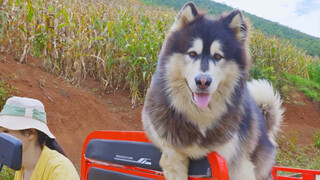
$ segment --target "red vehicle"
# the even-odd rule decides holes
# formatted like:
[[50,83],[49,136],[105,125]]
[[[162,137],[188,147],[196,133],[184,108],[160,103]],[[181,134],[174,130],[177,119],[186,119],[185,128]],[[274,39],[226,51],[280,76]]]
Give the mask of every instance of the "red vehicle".
[[[159,162],[162,153],[149,141],[144,132],[116,131],[94,131],[88,135],[83,146],[81,158],[81,180],[104,180],[108,179],[115,180],[149,180],[154,179],[165,180]],[[227,165],[224,159],[216,153],[212,151],[206,158],[199,160],[191,160],[189,168],[189,180],[229,180]],[[17,170],[21,169],[22,149],[21,141],[5,133],[0,133],[0,171],[3,164],[10,168]],[[311,170],[291,168],[281,167],[275,166],[272,171],[272,176],[274,180],[320,180],[320,170]],[[293,172],[299,175],[294,177],[277,175],[279,171]]]
[[[128,179],[141,180],[158,179],[162,180],[165,179],[158,162],[161,156],[160,151],[149,141],[144,132],[120,131],[93,131],[86,139],[82,150],[81,165],[81,180],[92,180],[109,179]],[[207,180],[212,179],[227,180],[229,179],[227,165],[224,159],[216,153],[212,152],[205,158],[197,161],[191,160],[189,168],[189,180]],[[312,170],[289,168],[275,166],[272,171],[273,180],[316,180],[317,176],[320,180],[320,170]],[[278,175],[279,171],[298,173],[299,177],[282,176]]]

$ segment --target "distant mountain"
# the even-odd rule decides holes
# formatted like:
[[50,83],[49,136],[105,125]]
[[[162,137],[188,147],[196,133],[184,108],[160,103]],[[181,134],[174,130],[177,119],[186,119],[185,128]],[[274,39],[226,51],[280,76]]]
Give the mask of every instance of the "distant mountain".
[[[260,30],[268,35],[274,35],[280,38],[288,40],[293,44],[302,49],[306,50],[307,54],[314,56],[320,56],[320,38],[314,37],[293,29],[265,19],[251,14],[243,11],[244,15],[250,18],[251,22],[253,23],[253,27]],[[227,12],[232,10],[233,8],[224,4],[223,4],[208,0],[192,0],[200,9],[205,9],[209,14],[218,15],[223,12]],[[176,10],[180,10],[181,7],[186,3],[190,1],[190,0],[141,0],[148,4],[154,5],[158,5],[170,7],[174,7]]]

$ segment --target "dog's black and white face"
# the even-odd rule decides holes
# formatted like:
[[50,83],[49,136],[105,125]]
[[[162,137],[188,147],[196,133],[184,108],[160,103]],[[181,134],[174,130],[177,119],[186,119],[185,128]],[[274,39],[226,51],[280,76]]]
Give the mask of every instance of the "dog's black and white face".
[[177,16],[170,33],[167,38],[161,54],[163,60],[160,63],[165,70],[165,77],[167,81],[167,90],[172,99],[172,104],[179,109],[183,110],[187,105],[192,103],[200,108],[207,108],[216,92],[224,93],[224,86],[228,86],[228,90],[237,83],[238,78],[247,70],[248,62],[246,42],[247,36],[247,26],[240,11],[235,11],[216,19],[207,16],[199,13],[193,3],[187,3]]
[[204,49],[207,47],[203,47],[204,42],[201,38],[197,38],[193,40],[192,46],[188,49],[187,53],[184,58],[186,65],[184,71],[184,76],[192,94],[193,99],[196,104],[201,108],[207,107],[210,101],[212,95],[216,90],[219,84],[224,78],[224,73],[222,67],[225,63],[224,54],[222,51],[221,42],[217,41],[212,42],[209,49]]

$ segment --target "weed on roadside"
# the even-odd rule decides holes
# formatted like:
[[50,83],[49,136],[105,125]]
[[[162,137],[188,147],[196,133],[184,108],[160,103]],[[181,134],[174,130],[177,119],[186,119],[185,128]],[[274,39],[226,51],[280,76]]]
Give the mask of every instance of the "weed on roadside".
[[320,129],[318,132],[317,130],[314,134],[314,138],[315,146],[318,148],[320,148]]
[[4,166],[1,172],[0,173],[0,180],[13,180],[14,178],[15,171],[14,173],[14,171],[10,169],[5,166]]
[[4,80],[0,78],[0,109],[2,109],[7,99],[10,98],[12,93],[15,92],[17,93],[18,91],[18,89],[12,86],[8,83],[4,81]]
[[[308,169],[320,169],[320,148],[316,148],[318,147],[314,144],[306,145],[301,146],[296,144],[296,141],[298,137],[298,135],[295,131],[294,133],[290,135],[289,139],[284,137],[278,138],[277,142],[279,146],[278,149],[276,159],[276,165],[279,166]],[[319,134],[315,134],[320,136],[320,132]]]

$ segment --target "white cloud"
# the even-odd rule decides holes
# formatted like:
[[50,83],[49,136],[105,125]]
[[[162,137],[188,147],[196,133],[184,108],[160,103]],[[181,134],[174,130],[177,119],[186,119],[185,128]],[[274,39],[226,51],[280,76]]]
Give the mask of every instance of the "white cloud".
[[214,0],[214,1],[226,4],[234,8],[238,8],[245,11],[258,16],[284,25],[308,34],[318,37],[320,37],[320,0],[259,0]]
[[296,17],[288,18],[287,21],[285,25],[292,27],[292,28],[297,29],[308,34],[318,37],[320,37],[320,8],[316,10],[314,10],[305,14],[294,16]]

